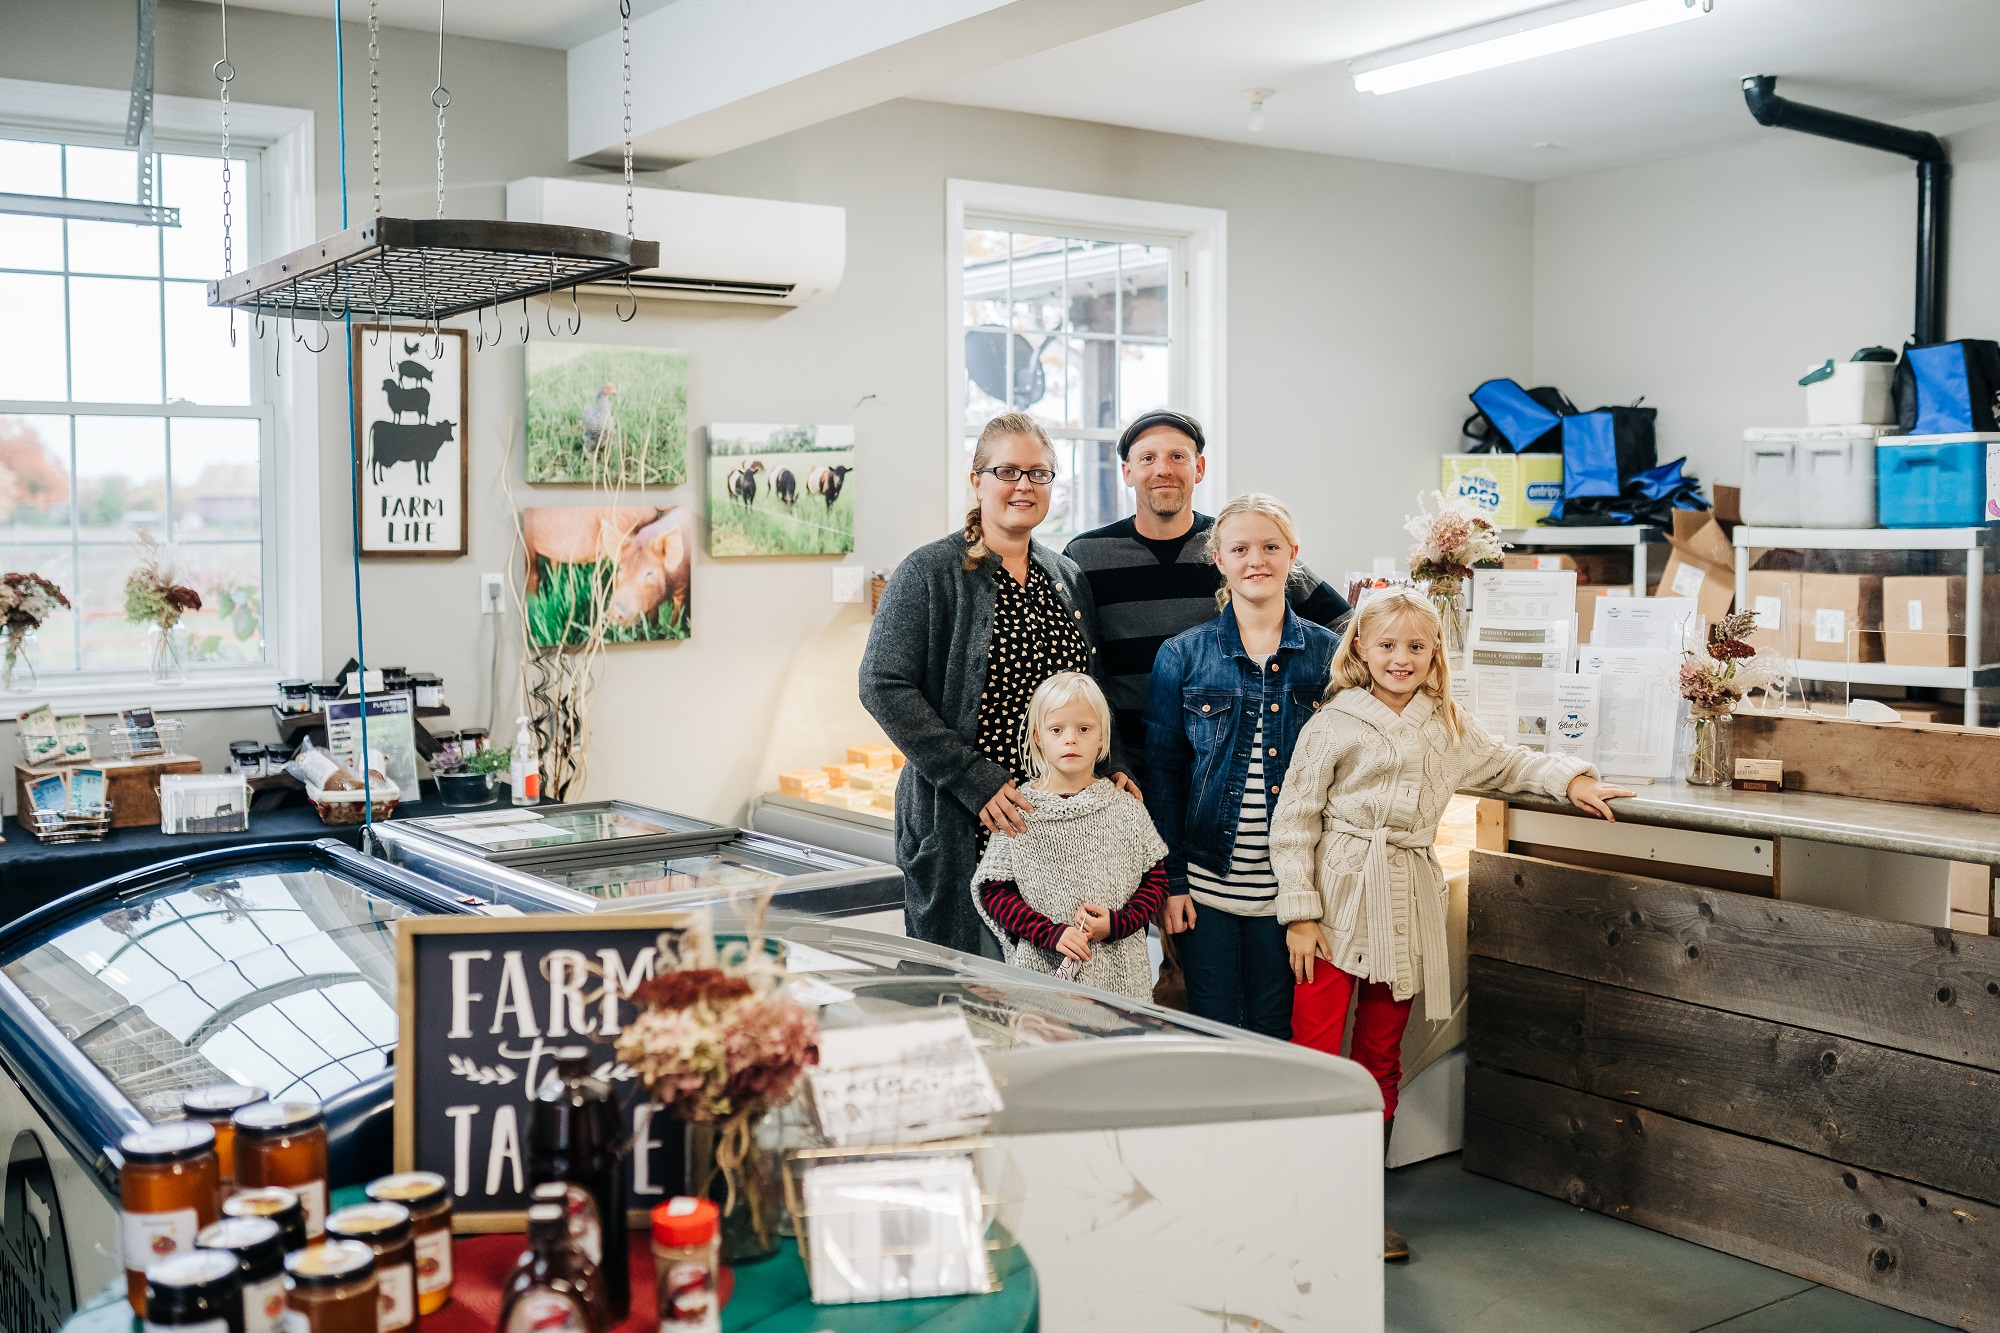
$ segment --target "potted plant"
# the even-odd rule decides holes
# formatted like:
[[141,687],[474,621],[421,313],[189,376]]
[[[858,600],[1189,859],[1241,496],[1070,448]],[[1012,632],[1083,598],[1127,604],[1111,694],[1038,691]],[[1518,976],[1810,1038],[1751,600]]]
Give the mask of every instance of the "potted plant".
[[511,758],[509,751],[494,746],[477,751],[455,769],[435,774],[442,805],[454,807],[474,807],[488,805],[496,798],[499,774],[508,768]]

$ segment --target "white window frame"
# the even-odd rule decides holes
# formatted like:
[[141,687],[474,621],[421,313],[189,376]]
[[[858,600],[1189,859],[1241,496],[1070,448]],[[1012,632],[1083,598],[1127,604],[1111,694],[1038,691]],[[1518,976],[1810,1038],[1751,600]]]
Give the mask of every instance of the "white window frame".
[[[172,713],[273,703],[278,679],[319,677],[322,655],[319,361],[273,324],[263,342],[250,336],[251,320],[238,316],[239,337],[248,337],[252,368],[252,404],[239,414],[263,419],[273,442],[264,474],[262,537],[274,577],[264,591],[266,661],[245,668],[192,671],[186,685],[152,687],[143,669],[94,679],[65,672],[45,674],[37,699],[61,711],[99,712],[144,701]],[[260,154],[252,177],[260,182],[255,228],[238,232],[237,271],[311,243],[317,232],[313,113],[300,109],[231,101],[231,148]],[[109,136],[121,144],[130,96],[124,91],[0,78],[0,134]],[[155,95],[156,151],[171,152],[183,144],[219,149],[221,128],[219,100]],[[181,412],[171,405],[138,404],[118,410],[151,417],[218,414],[214,411]],[[73,414],[76,405],[64,401],[19,408],[55,414]]]
[[943,501],[945,523],[954,530],[963,522],[966,490],[964,451],[966,410],[963,285],[964,237],[967,214],[1038,234],[1079,235],[1110,240],[1171,241],[1184,288],[1169,301],[1170,378],[1176,389],[1168,406],[1194,416],[1204,428],[1207,471],[1194,503],[1212,514],[1218,498],[1227,495],[1228,439],[1226,409],[1227,211],[1128,198],[961,179],[946,180],[945,220],[948,466]]

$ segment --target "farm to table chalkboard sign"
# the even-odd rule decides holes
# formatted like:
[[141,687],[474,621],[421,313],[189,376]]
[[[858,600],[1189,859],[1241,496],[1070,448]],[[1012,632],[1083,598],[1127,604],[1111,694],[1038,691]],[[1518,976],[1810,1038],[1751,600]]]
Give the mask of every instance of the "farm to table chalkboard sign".
[[462,1232],[523,1231],[529,1191],[527,1139],[533,1089],[554,1070],[554,1053],[565,1047],[589,1045],[593,1071],[613,1087],[630,1151],[624,1166],[635,1225],[655,1203],[681,1192],[683,1140],[680,1125],[654,1117],[656,1107],[633,1071],[616,1060],[613,1048],[622,1028],[638,1015],[630,991],[675,960],[660,957],[663,934],[671,951],[699,925],[693,914],[664,912],[621,917],[615,925],[593,915],[541,915],[526,917],[410,917],[397,923],[398,1035],[394,1123],[396,1171],[429,1170],[444,1176],[453,1191],[455,1229]]

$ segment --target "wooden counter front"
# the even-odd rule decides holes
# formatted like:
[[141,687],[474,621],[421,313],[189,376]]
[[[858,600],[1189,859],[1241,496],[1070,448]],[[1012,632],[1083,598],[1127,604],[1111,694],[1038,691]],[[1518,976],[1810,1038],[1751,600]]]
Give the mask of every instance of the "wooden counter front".
[[1475,852],[1470,873],[1466,1168],[1960,1328],[2000,1329],[2000,1136],[2000,939],[1504,853]]

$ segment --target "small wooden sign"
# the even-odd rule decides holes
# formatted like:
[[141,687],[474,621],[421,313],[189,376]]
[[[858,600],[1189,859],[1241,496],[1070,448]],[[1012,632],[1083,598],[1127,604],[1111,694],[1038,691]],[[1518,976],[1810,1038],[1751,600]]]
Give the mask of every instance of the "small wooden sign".
[[462,330],[363,324],[353,327],[354,452],[361,555],[365,557],[458,557],[467,553],[468,474],[466,333]]
[[523,1230],[529,1192],[528,1133],[533,1089],[553,1070],[555,1053],[566,1046],[589,1045],[593,1070],[611,1084],[620,1107],[621,1133],[632,1146],[624,1166],[633,1222],[681,1189],[683,1142],[681,1127],[662,1118],[634,1071],[616,1060],[615,1040],[638,1013],[630,991],[672,963],[660,956],[662,937],[671,951],[704,922],[689,912],[661,912],[615,918],[587,915],[405,917],[396,924],[398,1035],[394,1111],[395,1169],[435,1171],[451,1184],[455,1231],[482,1232]]

